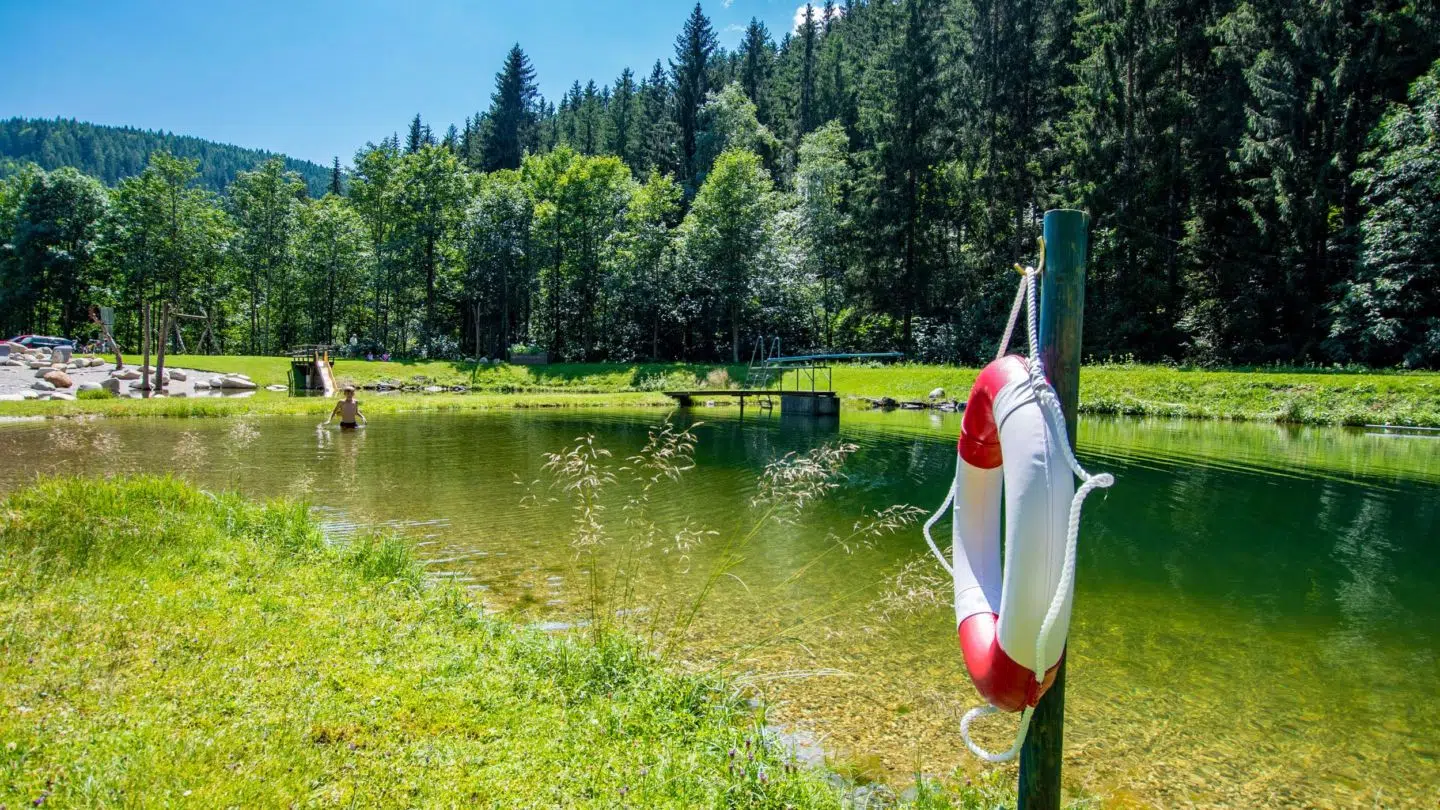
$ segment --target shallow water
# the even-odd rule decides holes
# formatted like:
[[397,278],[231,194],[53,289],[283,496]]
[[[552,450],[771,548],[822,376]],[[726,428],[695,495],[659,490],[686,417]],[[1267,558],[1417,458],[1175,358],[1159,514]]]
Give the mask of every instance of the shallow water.
[[[1086,465],[1116,473],[1117,485],[1086,504],[1067,693],[1066,782],[1111,806],[1435,807],[1440,790],[1440,596],[1440,439],[1208,422],[1085,420],[1079,438]],[[918,526],[870,545],[832,551],[829,533],[848,534],[861,514],[900,502],[933,509],[952,475],[957,418],[923,413],[845,413],[840,427],[701,411],[696,469],[656,490],[652,516],[667,531],[685,524],[720,532],[681,551],[663,537],[625,564],[637,583],[633,595],[613,601],[639,631],[664,628],[692,593],[725,539],[750,527],[756,478],[768,460],[838,439],[858,445],[844,487],[791,522],[763,531],[702,611],[684,653],[698,666],[722,666],[772,702],[776,721],[795,725],[853,768],[895,776],[979,768],[958,740],[957,717],[979,700],[965,679],[948,606],[920,601],[911,613],[881,612],[899,569],[924,556]],[[589,432],[619,460],[638,450],[660,412],[525,412],[388,416],[368,430],[340,433],[292,416],[245,420],[120,420],[0,426],[1,483],[10,487],[43,472],[175,471],[207,487],[235,487],[254,495],[307,497],[335,535],[382,524],[412,536],[434,577],[455,580],[492,606],[556,628],[586,620],[589,558],[570,546],[572,511],[542,484],[542,456]],[[623,534],[623,499],[636,491],[622,472],[603,513],[614,532]],[[994,719],[981,738],[1002,748],[1014,720]]]

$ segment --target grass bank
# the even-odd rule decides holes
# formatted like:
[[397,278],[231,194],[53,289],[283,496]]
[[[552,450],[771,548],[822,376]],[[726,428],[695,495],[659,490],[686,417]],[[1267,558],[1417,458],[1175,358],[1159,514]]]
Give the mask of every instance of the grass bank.
[[[312,415],[319,421],[330,413],[336,400],[317,397],[292,397],[286,393],[260,390],[247,397],[154,398],[150,399],[102,398],[47,402],[37,401],[0,403],[0,417],[76,417],[80,416],[197,418],[242,415]],[[669,399],[658,394],[637,393],[581,394],[563,392],[518,394],[426,394],[361,392],[362,411],[368,416],[419,411],[471,411],[524,408],[660,407],[672,405]]]
[[[1440,427],[1440,373],[1301,369],[1251,369],[1209,370],[1126,364],[1087,365],[1082,371],[1080,408],[1083,413],[1258,421],[1318,425],[1398,424]],[[745,380],[745,366],[694,364],[558,364],[546,366],[481,365],[447,362],[378,362],[339,360],[334,367],[338,381],[360,384],[467,386],[468,394],[362,396],[376,413],[410,410],[455,410],[506,407],[548,407],[666,405],[660,391],[703,387],[707,375],[722,368],[736,384]],[[108,416],[131,415],[203,416],[245,412],[266,414],[324,412],[324,404],[264,392],[253,398],[231,402],[212,399],[109,402],[99,400],[70,403],[0,403],[0,416],[101,414]],[[949,397],[964,398],[979,370],[919,363],[885,366],[840,365],[833,368],[833,385],[843,396],[919,400],[936,388],[944,388]],[[176,366],[210,371],[245,373],[261,385],[285,383],[289,361],[284,357],[179,356],[166,359]]]
[[[1440,373],[1297,369],[1250,369],[1210,370],[1131,364],[1099,364],[1082,367],[1080,412],[1091,414],[1225,419],[1321,425],[1357,425],[1375,423],[1440,426]],[[922,400],[933,388],[944,388],[950,397],[965,398],[979,370],[907,364],[884,367],[837,367],[834,373],[835,388],[847,395]]]
[[[676,673],[624,637],[555,637],[486,616],[458,590],[426,583],[401,541],[369,538],[338,548],[324,540],[303,506],[289,503],[254,504],[234,495],[205,493],[171,478],[54,479],[8,495],[0,505],[0,697],[0,805],[243,807],[326,806],[570,806],[839,808],[843,792],[817,771],[791,766],[758,732],[764,718],[721,680]],[[917,807],[994,807],[1002,794],[994,779],[988,787],[926,790]]]

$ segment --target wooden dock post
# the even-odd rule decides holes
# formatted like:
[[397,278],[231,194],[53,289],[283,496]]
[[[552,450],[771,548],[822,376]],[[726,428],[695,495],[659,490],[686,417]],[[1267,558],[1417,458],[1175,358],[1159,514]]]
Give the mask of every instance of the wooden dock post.
[[[1050,210],[1044,214],[1045,266],[1041,281],[1039,323],[1040,353],[1050,380],[1061,402],[1072,448],[1075,443],[1085,284],[1085,266],[1088,243],[1088,215],[1078,210]],[[1061,803],[1061,783],[1066,665],[1063,657],[1054,681],[1036,707],[1019,758],[1018,810],[1059,810]]]

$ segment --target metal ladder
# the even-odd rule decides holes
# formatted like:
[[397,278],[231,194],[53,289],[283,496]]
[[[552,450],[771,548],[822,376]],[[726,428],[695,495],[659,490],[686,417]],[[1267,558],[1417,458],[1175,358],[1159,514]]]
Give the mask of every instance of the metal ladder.
[[[777,373],[783,374],[783,372],[768,365],[771,360],[780,356],[781,342],[778,336],[772,338],[768,343],[764,335],[756,338],[747,372],[747,376],[744,386],[745,390],[768,390],[773,376]],[[761,408],[773,408],[773,400],[767,395],[760,403]]]

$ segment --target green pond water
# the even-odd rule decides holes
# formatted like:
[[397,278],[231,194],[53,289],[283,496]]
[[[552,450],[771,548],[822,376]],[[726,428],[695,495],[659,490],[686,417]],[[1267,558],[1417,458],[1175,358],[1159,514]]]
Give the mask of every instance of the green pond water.
[[[1231,423],[1084,419],[1079,444],[1087,467],[1116,473],[1115,488],[1089,499],[1082,532],[1067,695],[1066,784],[1107,806],[1296,807],[1436,807],[1440,798],[1440,439]],[[634,586],[611,601],[639,633],[665,627],[695,589],[726,537],[751,526],[757,477],[770,460],[836,440],[857,444],[842,487],[792,521],[763,530],[704,607],[681,654],[696,667],[721,666],[772,707],[772,721],[846,767],[901,781],[909,774],[980,770],[958,736],[958,717],[979,700],[966,678],[947,604],[926,598],[941,572],[926,563],[918,525],[869,545],[833,550],[832,535],[848,535],[862,514],[903,502],[933,510],[951,480],[958,418],[924,413],[845,413],[838,426],[704,410],[673,415],[678,424],[701,419],[695,469],[655,489],[651,511],[664,536],[622,561]],[[495,609],[553,629],[583,625],[589,602],[588,556],[572,546],[574,511],[541,481],[544,456],[589,433],[619,461],[639,449],[663,411],[524,412],[389,416],[358,432],[317,431],[313,419],[133,420],[16,424],[0,427],[1,484],[10,487],[46,473],[174,472],[207,487],[232,487],[253,495],[307,497],[335,536],[382,525],[411,536],[433,577],[453,580]],[[636,490],[621,472],[600,515],[616,535],[626,534],[624,500]],[[991,718],[980,738],[1001,749],[1013,731],[1013,718]],[[682,527],[719,533],[694,535],[682,550],[669,538]],[[602,569],[621,562],[601,553]]]

